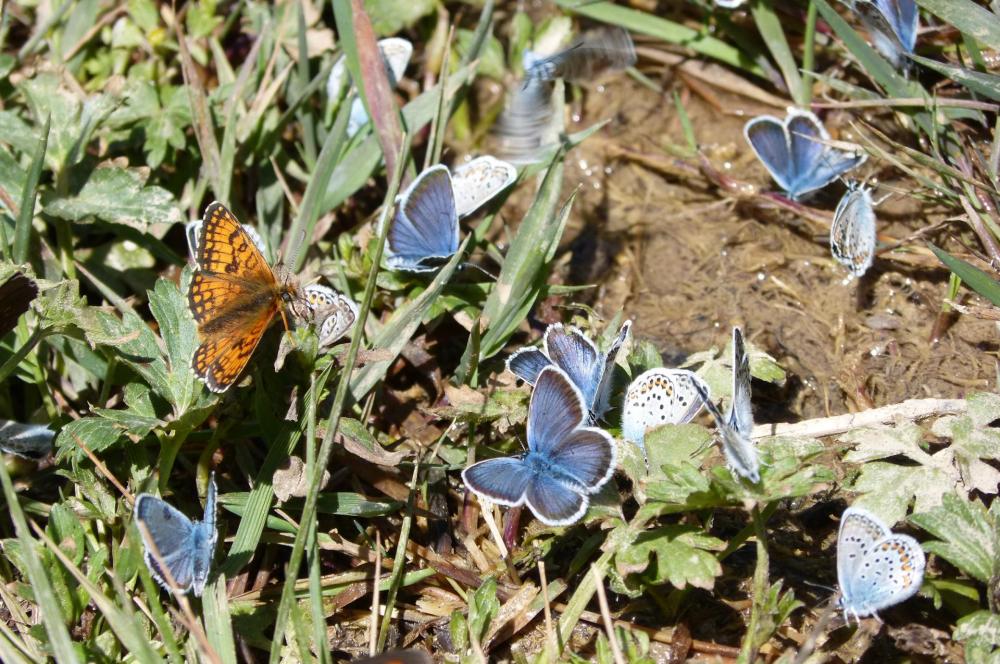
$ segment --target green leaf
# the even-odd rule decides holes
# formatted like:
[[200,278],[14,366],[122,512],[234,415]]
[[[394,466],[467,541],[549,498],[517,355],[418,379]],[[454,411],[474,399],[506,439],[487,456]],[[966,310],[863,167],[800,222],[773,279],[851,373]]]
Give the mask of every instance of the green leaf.
[[990,275],[966,262],[954,257],[932,244],[928,243],[929,248],[949,269],[971,288],[996,306],[1000,306],[1000,284]]
[[78,458],[84,458],[85,454],[78,446],[77,439],[89,448],[92,452],[97,453],[119,442],[124,436],[124,431],[112,420],[102,417],[85,417],[73,421],[62,427],[55,439],[55,445],[59,459],[71,454]]
[[173,195],[167,190],[155,185],[145,186],[150,173],[144,169],[127,169],[107,165],[93,170],[77,192],[70,196],[60,198],[51,193],[44,205],[47,214],[72,221],[83,221],[92,217],[113,223],[124,224],[144,232],[151,223],[169,224],[180,223],[183,219]]
[[947,78],[966,87],[970,91],[981,94],[993,100],[1000,101],[1000,77],[994,74],[979,72],[968,68],[941,62],[916,55],[910,55],[912,59],[920,64],[941,74]]
[[28,173],[21,191],[20,208],[15,227],[12,256],[15,263],[22,264],[26,262],[32,221],[34,214],[38,183],[41,175],[41,171],[44,164],[50,130],[51,116],[47,116],[42,133],[42,137],[35,150]]
[[[174,407],[175,417],[180,418],[193,408],[205,407],[214,400],[203,388],[190,366],[191,360],[199,343],[196,326],[189,312],[186,295],[171,282],[161,278],[148,294],[150,309],[159,326],[160,335],[166,348],[166,392],[161,392]],[[181,280],[181,286],[186,289],[190,281],[191,267],[185,267]]]
[[433,0],[410,0],[406,2],[400,2],[396,0],[367,0],[364,4],[365,10],[369,14],[376,36],[389,36],[394,35],[411,26],[420,19],[430,14],[434,10],[435,4]]
[[928,551],[936,554],[947,560],[964,573],[984,583],[988,583],[993,574],[994,559],[1000,549],[996,533],[996,515],[988,511],[979,499],[969,500],[950,492],[943,495],[941,504],[933,509],[912,515],[909,520],[936,537],[937,541],[923,542],[922,546]]
[[970,0],[916,0],[918,5],[964,33],[992,49],[1000,49],[1000,25],[995,14]]
[[500,603],[496,595],[497,586],[495,577],[487,577],[471,596],[468,607],[468,624],[469,632],[475,642],[482,643],[492,620],[496,617],[500,609]]
[[725,544],[722,540],[703,534],[698,527],[678,524],[658,528],[641,533],[631,545],[615,554],[613,569],[617,574],[611,574],[613,590],[635,597],[641,595],[646,586],[669,583],[678,588],[682,589],[689,585],[708,590],[713,588],[715,578],[722,574],[722,567],[712,552],[724,550]]
[[958,620],[953,636],[958,641],[970,644],[992,647],[1000,646],[1000,616],[984,610],[964,616]]

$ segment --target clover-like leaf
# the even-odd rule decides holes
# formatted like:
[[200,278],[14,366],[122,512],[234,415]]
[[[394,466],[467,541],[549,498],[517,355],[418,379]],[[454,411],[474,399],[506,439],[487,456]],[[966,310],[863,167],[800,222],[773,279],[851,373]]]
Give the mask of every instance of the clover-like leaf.
[[62,197],[49,197],[44,203],[45,213],[64,219],[77,222],[95,218],[111,223],[122,224],[145,232],[150,224],[158,223],[169,224],[180,223],[183,219],[174,196],[164,188],[146,184],[149,174],[148,169],[128,169],[110,165],[104,165],[89,171],[89,177],[73,195]]

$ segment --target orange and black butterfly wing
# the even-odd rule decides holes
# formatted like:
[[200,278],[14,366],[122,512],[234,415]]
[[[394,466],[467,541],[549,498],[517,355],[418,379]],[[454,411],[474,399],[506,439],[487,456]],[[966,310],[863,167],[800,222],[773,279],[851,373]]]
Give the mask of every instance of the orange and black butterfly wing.
[[219,203],[212,203],[206,211],[199,240],[196,260],[199,269],[193,275],[188,294],[189,307],[197,324],[202,341],[192,360],[192,368],[212,391],[223,392],[233,384],[242,373],[280,304],[278,285],[273,272],[256,246],[229,210]]
[[0,337],[4,336],[14,328],[20,316],[27,312],[32,301],[37,297],[38,289],[36,282],[21,272],[14,272],[0,287]]

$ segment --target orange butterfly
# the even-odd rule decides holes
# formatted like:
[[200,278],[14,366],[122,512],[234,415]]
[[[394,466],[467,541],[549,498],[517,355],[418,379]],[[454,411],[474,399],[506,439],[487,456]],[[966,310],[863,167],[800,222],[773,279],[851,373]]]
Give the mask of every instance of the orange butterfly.
[[196,257],[197,268],[193,274],[188,294],[188,302],[202,341],[192,359],[192,368],[213,392],[224,392],[239,378],[276,312],[280,312],[287,330],[284,305],[298,299],[298,288],[279,267],[280,279],[233,214],[221,203],[213,202],[206,209],[197,242]]

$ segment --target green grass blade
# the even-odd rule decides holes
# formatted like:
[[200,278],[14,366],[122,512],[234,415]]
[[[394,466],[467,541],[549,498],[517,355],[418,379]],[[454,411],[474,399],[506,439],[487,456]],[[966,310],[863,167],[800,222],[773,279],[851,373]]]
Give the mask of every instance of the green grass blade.
[[751,10],[761,38],[771,53],[781,72],[791,97],[798,106],[805,106],[808,102],[808,94],[804,88],[799,69],[785,35],[783,27],[769,0],[757,0],[751,4]]
[[30,241],[31,223],[34,216],[34,210],[38,184],[46,153],[51,121],[51,116],[47,116],[42,130],[42,134],[32,160],[22,192],[19,211],[15,227],[13,246],[13,261],[18,264],[23,264],[27,261],[28,249]]
[[236,664],[237,660],[233,630],[226,587],[226,576],[220,573],[216,575],[215,581],[207,587],[202,599],[202,604],[206,634],[210,644],[219,658],[222,664]]
[[75,663],[79,661],[52,585],[35,547],[40,545],[31,535],[30,530],[10,479],[6,465],[0,462],[0,481],[18,540],[24,552],[24,560],[27,567],[28,579],[39,607],[54,658],[59,663]]
[[928,243],[929,248],[948,268],[972,289],[996,306],[1000,306],[1000,283],[987,273],[960,259],[956,258],[934,245]]
[[916,0],[917,4],[927,11],[937,16],[945,22],[953,26],[963,33],[974,38],[992,49],[1000,49],[1000,21],[994,13],[970,0]]
[[966,87],[971,91],[981,94],[996,101],[1000,101],[1000,76],[993,74],[980,72],[964,67],[949,64],[916,55],[910,55],[912,59],[918,63],[941,74],[947,78]]
[[579,2],[579,0],[557,0],[557,4],[564,9],[597,21],[619,26],[634,32],[651,36],[670,43],[681,45],[698,53],[720,61],[758,76],[765,76],[763,70],[736,48],[727,43],[701,32],[651,14],[608,2]]

